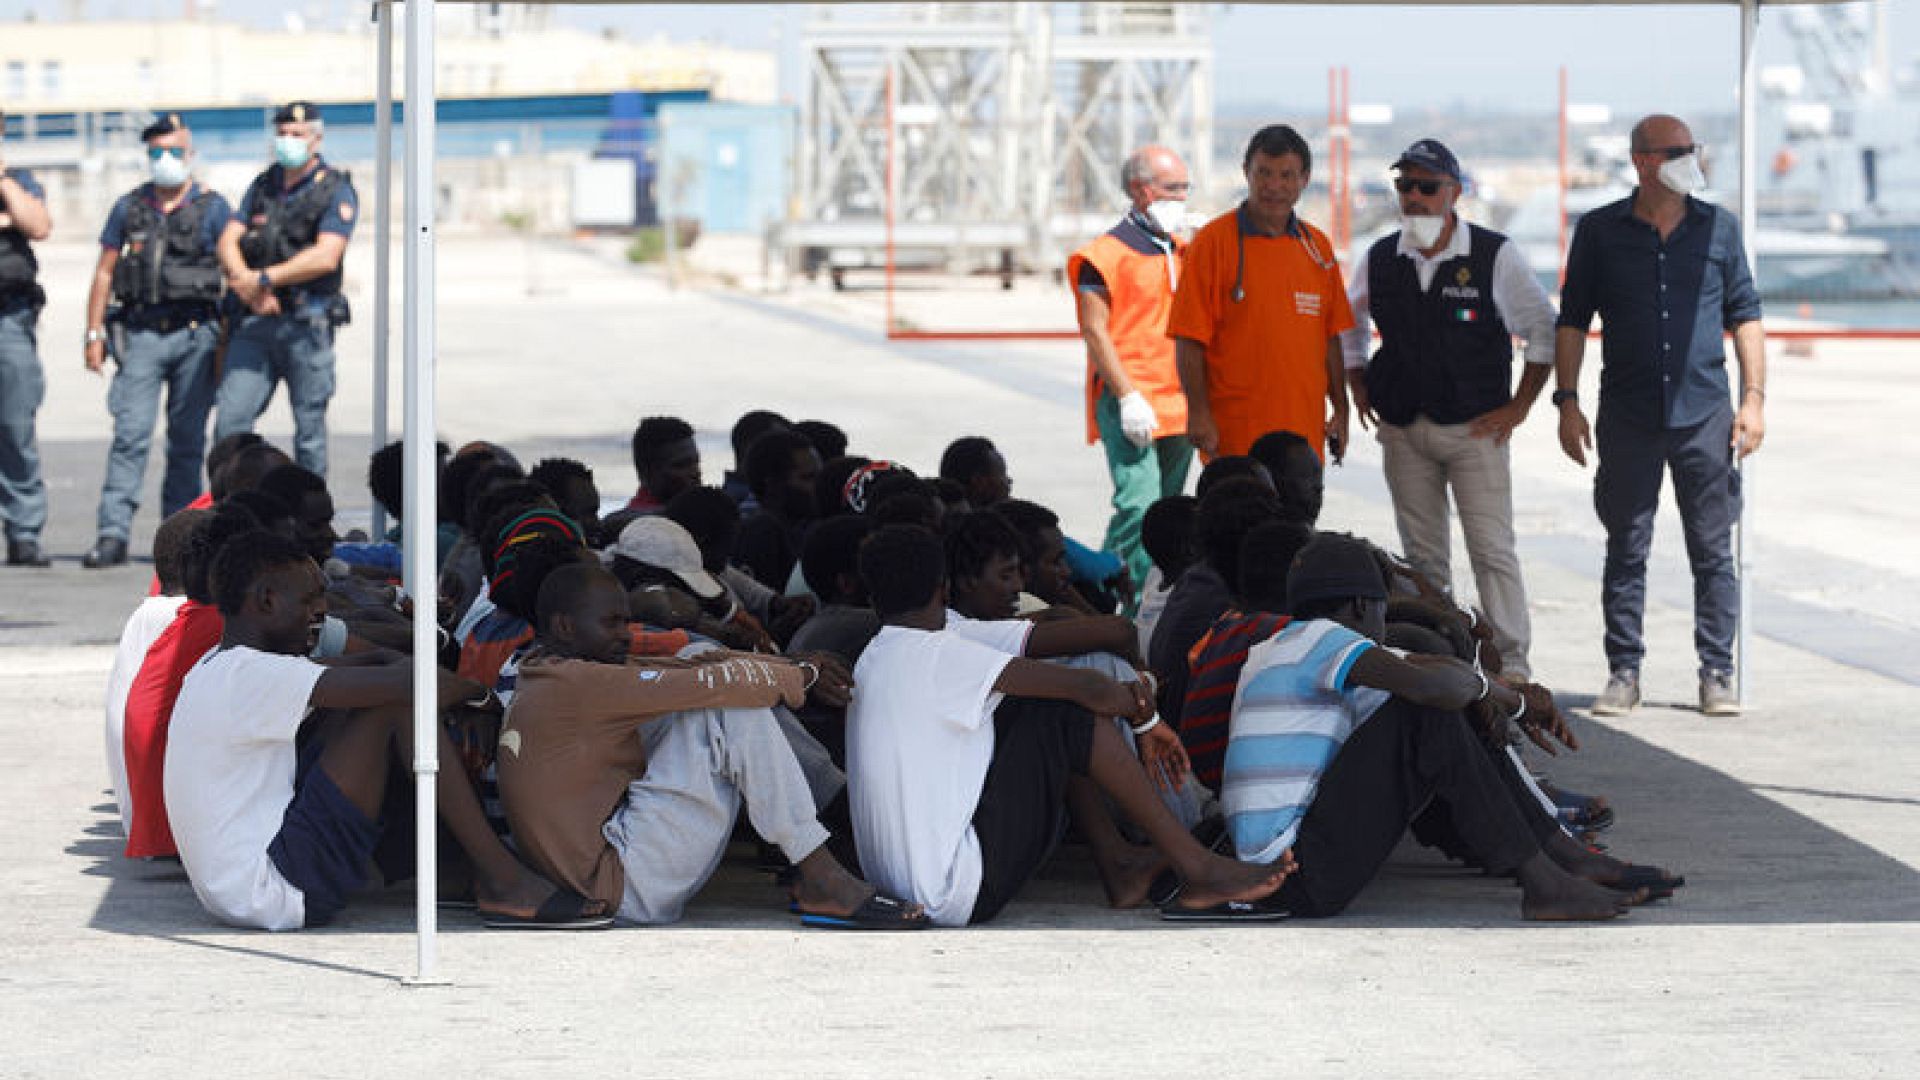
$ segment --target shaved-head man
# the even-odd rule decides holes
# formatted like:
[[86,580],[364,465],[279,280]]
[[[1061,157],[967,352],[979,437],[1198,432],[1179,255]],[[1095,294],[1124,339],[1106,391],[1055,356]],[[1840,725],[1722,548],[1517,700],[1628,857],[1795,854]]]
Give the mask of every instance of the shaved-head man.
[[[1556,344],[1556,406],[1564,452],[1584,467],[1587,449],[1596,449],[1595,506],[1607,535],[1602,594],[1609,681],[1592,709],[1599,715],[1624,715],[1639,703],[1646,568],[1664,473],[1671,472],[1695,588],[1695,630],[1701,710],[1708,715],[1735,715],[1741,709],[1731,681],[1739,595],[1730,533],[1741,509],[1735,461],[1758,448],[1764,436],[1765,368],[1761,307],[1735,215],[1693,196],[1705,183],[1700,148],[1683,120],[1652,114],[1633,127],[1629,149],[1639,183],[1632,195],[1582,217],[1569,249]],[[1602,318],[1602,374],[1597,421],[1591,429],[1576,394],[1588,328],[1595,313]],[[1732,334],[1741,380],[1730,400],[1723,335]]]
[[1121,167],[1121,180],[1131,205],[1122,221],[1068,258],[1067,273],[1075,293],[1078,323],[1087,346],[1087,440],[1103,444],[1114,486],[1113,513],[1103,547],[1125,561],[1133,582],[1144,583],[1151,565],[1139,538],[1146,509],[1161,497],[1182,491],[1194,450],[1186,435],[1187,410],[1175,364],[1174,345],[1165,333],[1180,268],[1190,176],[1183,160],[1169,148],[1155,145],[1134,150]]

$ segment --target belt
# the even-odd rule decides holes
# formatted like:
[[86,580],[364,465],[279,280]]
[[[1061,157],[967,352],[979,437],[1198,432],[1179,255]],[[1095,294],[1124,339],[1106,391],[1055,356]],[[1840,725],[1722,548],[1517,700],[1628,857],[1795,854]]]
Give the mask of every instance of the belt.
[[192,328],[215,321],[213,310],[207,310],[189,313],[130,313],[122,320],[128,330],[133,331],[166,334]]

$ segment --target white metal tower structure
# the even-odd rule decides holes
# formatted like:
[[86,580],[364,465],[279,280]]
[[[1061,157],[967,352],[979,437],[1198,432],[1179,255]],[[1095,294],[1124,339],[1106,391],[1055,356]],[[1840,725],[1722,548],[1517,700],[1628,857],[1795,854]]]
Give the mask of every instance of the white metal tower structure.
[[1064,5],[1051,34],[1048,90],[1039,158],[1047,164],[1044,193],[1056,214],[1106,216],[1127,201],[1118,175],[1124,154],[1150,142],[1172,147],[1189,163],[1195,192],[1207,191],[1212,153],[1212,53],[1206,4],[1112,2]]
[[793,243],[815,249],[839,234],[840,247],[863,247],[890,204],[903,246],[960,255],[963,248],[995,248],[1032,267],[1055,262],[1060,240],[1084,239],[1089,221],[1109,218],[1126,204],[1118,173],[1124,154],[1147,141],[1168,144],[1188,159],[1198,190],[1205,183],[1212,128],[1211,52],[1205,6],[1164,3],[900,3],[811,6],[802,45],[807,82],[803,103]]

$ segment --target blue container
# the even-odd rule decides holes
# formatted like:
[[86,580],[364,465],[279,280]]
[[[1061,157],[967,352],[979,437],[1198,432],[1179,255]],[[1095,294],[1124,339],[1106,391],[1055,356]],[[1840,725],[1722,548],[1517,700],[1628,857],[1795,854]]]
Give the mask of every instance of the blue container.
[[659,160],[654,187],[664,214],[699,220],[703,233],[760,233],[772,222],[785,218],[793,169],[795,111],[791,106],[700,102],[663,102],[658,109]]

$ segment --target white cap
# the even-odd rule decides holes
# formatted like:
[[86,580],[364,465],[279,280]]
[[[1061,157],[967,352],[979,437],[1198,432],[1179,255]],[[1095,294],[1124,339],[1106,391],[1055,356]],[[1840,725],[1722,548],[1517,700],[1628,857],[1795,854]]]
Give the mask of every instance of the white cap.
[[622,531],[617,541],[606,550],[608,557],[621,556],[671,573],[683,581],[696,596],[704,600],[713,600],[724,594],[725,590],[718,580],[704,568],[699,548],[691,535],[679,523],[662,516],[643,516],[631,521]]

